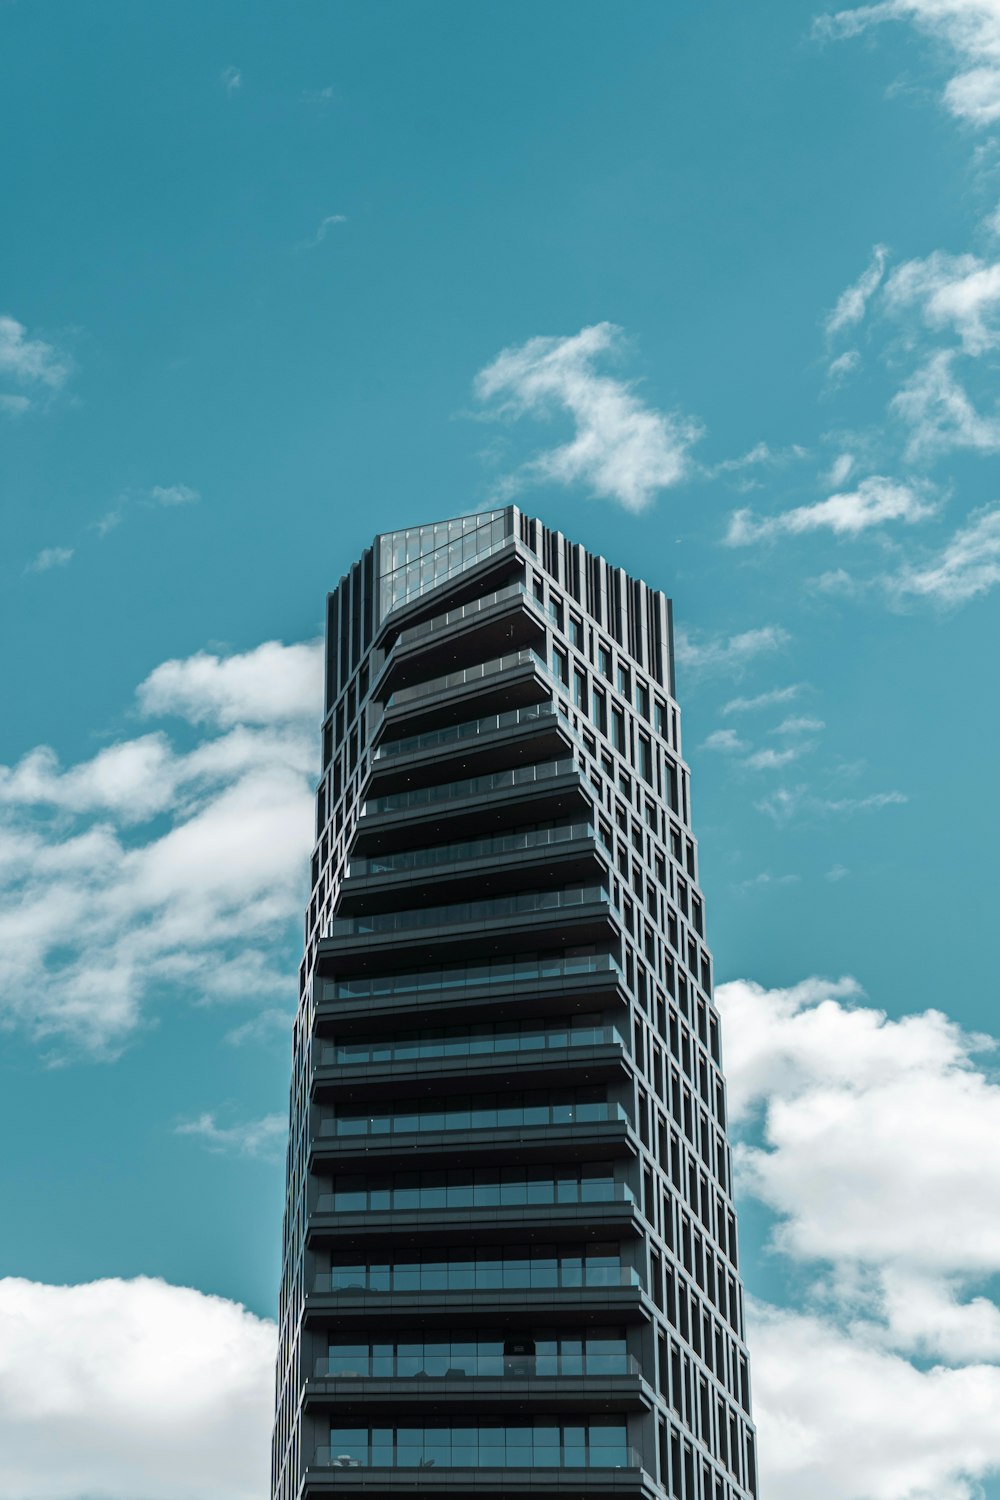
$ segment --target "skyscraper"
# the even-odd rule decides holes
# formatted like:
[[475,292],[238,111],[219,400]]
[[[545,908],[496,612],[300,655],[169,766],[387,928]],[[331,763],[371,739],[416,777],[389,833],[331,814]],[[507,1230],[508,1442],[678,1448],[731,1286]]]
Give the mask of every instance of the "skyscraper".
[[293,1060],[273,1463],[274,1500],[325,1495],[551,1497],[743,1500],[756,1495],[756,1470],[719,1032],[674,685],[670,604],[665,596],[511,507],[379,536],[328,598],[323,758]]

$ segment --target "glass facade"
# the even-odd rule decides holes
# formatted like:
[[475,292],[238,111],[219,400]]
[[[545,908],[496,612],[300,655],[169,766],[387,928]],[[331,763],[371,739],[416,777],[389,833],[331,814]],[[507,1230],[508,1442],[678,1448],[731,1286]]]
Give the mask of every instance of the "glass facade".
[[433,589],[499,549],[512,536],[512,517],[509,509],[501,509],[385,534],[378,539],[379,613],[382,619],[393,609]]
[[532,1423],[516,1425],[485,1424],[477,1426],[385,1427],[332,1427],[319,1459],[335,1467],[360,1466],[370,1467],[499,1469],[510,1468],[628,1468],[631,1458],[624,1422],[594,1420],[584,1425],[563,1425],[537,1418]]
[[720,1038],[673,675],[670,604],[665,596],[511,507],[384,535],[351,567],[329,599],[323,760],[293,1055],[272,1486],[273,1500],[489,1494],[535,1500],[757,1500],[756,1464]]

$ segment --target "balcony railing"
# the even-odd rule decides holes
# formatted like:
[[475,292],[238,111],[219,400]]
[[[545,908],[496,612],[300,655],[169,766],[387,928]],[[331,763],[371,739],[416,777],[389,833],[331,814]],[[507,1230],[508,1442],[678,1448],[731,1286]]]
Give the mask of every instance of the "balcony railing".
[[423,849],[398,851],[393,853],[353,857],[346,872],[348,876],[360,877],[408,870],[425,869],[440,865],[550,846],[569,841],[597,838],[594,828],[589,823],[572,823],[485,836],[477,839],[452,842]]
[[558,1181],[501,1182],[419,1187],[352,1189],[317,1195],[316,1212],[323,1213],[420,1210],[460,1208],[544,1206],[559,1204],[635,1203],[634,1195],[626,1184],[612,1181],[591,1180],[581,1183],[563,1179]]
[[367,799],[362,808],[362,816],[369,816],[473,796],[514,786],[531,784],[571,773],[576,768],[573,759],[561,759],[465,779],[418,788]]
[[566,1029],[541,1032],[514,1032],[373,1043],[320,1043],[314,1047],[313,1057],[317,1066],[346,1066],[366,1064],[408,1062],[420,1060],[558,1050],[577,1047],[625,1046],[622,1037],[615,1028],[575,1027]]
[[528,648],[405,688],[398,689],[386,699],[386,708],[394,707],[455,688],[462,687],[486,677],[500,676],[517,667],[532,665],[543,674],[548,675],[545,663],[532,649]]
[[350,1356],[319,1358],[314,1372],[318,1378],[353,1379],[400,1379],[404,1380],[484,1378],[521,1380],[531,1378],[539,1379],[638,1376],[642,1373],[638,1359],[626,1354],[583,1354],[576,1356],[510,1356],[502,1354],[474,1356],[426,1356],[422,1362],[407,1356],[374,1355],[367,1358]]
[[480,612],[508,599],[521,597],[539,614],[544,614],[544,608],[521,583],[514,583],[475,599],[463,605],[402,630],[398,638],[398,645],[409,645],[425,636],[433,634],[450,625],[473,617]]
[[529,705],[502,713],[494,714],[399,739],[388,740],[375,749],[374,760],[382,761],[420,750],[472,739],[504,729],[557,717],[554,705],[549,702]]
[[406,993],[504,986],[526,982],[568,978],[590,974],[608,973],[624,983],[622,968],[610,953],[576,954],[544,956],[531,955],[482,963],[458,964],[425,969],[407,974],[364,976],[318,981],[318,1000],[358,999],[395,996]]
[[513,1105],[487,1107],[473,1106],[452,1110],[445,1108],[424,1112],[411,1111],[406,1113],[369,1114],[353,1118],[326,1118],[320,1121],[319,1136],[339,1138],[376,1137],[388,1135],[429,1133],[455,1130],[466,1131],[608,1122],[627,1122],[628,1118],[621,1104],[598,1102]]
[[608,903],[608,892],[599,886],[581,886],[557,890],[519,893],[477,901],[333,919],[329,929],[331,937],[344,937],[396,932],[404,930],[492,920],[498,918],[532,914],[547,910],[562,910],[584,905]]
[[465,1294],[481,1291],[566,1290],[575,1291],[589,1288],[640,1287],[642,1282],[635,1267],[578,1264],[574,1266],[535,1264],[528,1260],[516,1261],[479,1262],[475,1261],[416,1264],[409,1266],[343,1267],[316,1275],[313,1285],[314,1291],[346,1297],[377,1295],[406,1295],[455,1291]]
[[642,1465],[638,1450],[628,1447],[597,1449],[562,1450],[557,1446],[528,1445],[523,1448],[487,1447],[454,1448],[449,1456],[427,1457],[425,1448],[396,1448],[392,1453],[373,1450],[371,1458],[363,1458],[325,1446],[315,1449],[314,1467],[338,1469],[457,1469],[470,1471],[516,1469],[640,1469]]

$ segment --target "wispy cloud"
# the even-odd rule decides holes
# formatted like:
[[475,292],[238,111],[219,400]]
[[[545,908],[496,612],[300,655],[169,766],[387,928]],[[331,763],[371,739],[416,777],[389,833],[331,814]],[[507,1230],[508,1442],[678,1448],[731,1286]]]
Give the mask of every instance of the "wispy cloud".
[[167,486],[154,486],[145,490],[127,490],[120,495],[113,506],[91,526],[101,539],[119,527],[130,512],[137,508],[154,509],[162,508],[173,509],[198,503],[201,498],[199,491],[185,484],[175,484]]
[[280,1039],[290,1043],[293,1023],[295,1018],[292,1012],[276,1009],[265,1009],[246,1022],[226,1033],[224,1041],[233,1047],[241,1047],[248,1044],[265,1043],[271,1044]]
[[725,673],[739,676],[749,663],[762,655],[770,654],[785,647],[791,640],[789,633],[780,626],[768,625],[729,636],[693,637],[683,631],[678,632],[675,643],[675,652],[678,663],[697,674]]
[[226,93],[231,95],[242,88],[243,80],[241,70],[235,66],[230,65],[223,69],[220,75],[220,80]]
[[1000,451],[1000,415],[979,413],[954,371],[956,351],[940,350],[931,355],[902,387],[891,402],[891,410],[907,424],[910,430],[906,451],[908,460],[917,460],[955,449],[969,449],[984,453]]
[[884,274],[888,251],[884,245],[875,245],[868,266],[858,279],[844,290],[826,321],[826,333],[831,336],[841,333],[846,328],[854,327],[863,319],[869,302],[878,288]]
[[922,598],[946,607],[955,607],[989,591],[1000,582],[1000,504],[975,511],[965,525],[958,529],[937,555],[921,564],[909,564],[895,574],[883,576],[881,584],[893,599],[902,604]]
[[799,816],[836,816],[879,810],[886,807],[908,803],[908,797],[899,791],[877,792],[863,797],[847,798],[833,798],[818,796],[804,786],[792,788],[780,788],[754,803],[755,807],[779,823],[787,822]]
[[694,418],[652,409],[639,398],[632,383],[598,371],[600,360],[621,357],[626,344],[622,330],[606,321],[568,337],[538,337],[505,350],[475,378],[475,392],[482,402],[495,402],[494,412],[510,417],[532,416],[546,421],[561,413],[570,416],[576,429],[570,442],[541,453],[520,468],[503,486],[506,493],[518,483],[547,481],[565,485],[584,483],[596,497],[613,500],[634,513],[647,508],[659,491],[678,484],[689,470],[689,450],[703,430]]
[[882,0],[821,17],[815,24],[818,35],[836,38],[851,38],[876,25],[890,20],[907,21],[945,47],[960,68],[947,82],[943,97],[946,106],[952,114],[980,128],[1000,120],[1000,12],[994,0]]
[[26,326],[9,315],[0,315],[0,381],[16,388],[0,394],[0,410],[13,417],[23,415],[40,399],[48,398],[64,385],[72,370],[72,363],[69,357],[41,338],[29,336]]
[[765,871],[738,883],[736,889],[740,894],[745,894],[751,891],[784,887],[800,882],[801,877],[796,874],[773,875]]
[[332,214],[326,216],[322,219],[313,235],[300,243],[299,248],[303,250],[310,250],[319,247],[327,238],[331,229],[336,226],[347,222],[347,217],[342,214]]
[[751,770],[767,770],[780,769],[800,758],[814,748],[809,742],[803,742],[778,750],[768,747],[755,752],[744,759],[741,763]]
[[729,546],[744,546],[783,535],[799,535],[821,530],[828,530],[839,536],[852,537],[893,520],[913,524],[932,516],[938,507],[928,484],[914,482],[907,484],[876,475],[861,481],[853,491],[833,495],[822,501],[768,517],[759,517],[746,508],[732,513],[725,541]]
[[861,367],[861,357],[859,351],[851,348],[831,360],[827,368],[827,377],[828,385],[832,388],[842,385]]
[[801,695],[805,684],[797,683],[766,691],[751,697],[735,697],[723,705],[721,712],[725,715],[747,713],[789,702]]
[[228,1126],[219,1125],[213,1112],[205,1112],[192,1120],[180,1123],[175,1128],[175,1134],[197,1137],[213,1152],[275,1161],[283,1158],[289,1123],[285,1115],[269,1114],[259,1119]]
[[780,724],[770,730],[770,734],[783,735],[811,733],[820,733],[825,727],[824,722],[816,718],[800,716],[788,716]]
[[74,554],[73,548],[55,546],[43,549],[26,565],[25,572],[43,572],[66,566],[71,560]]
[[749,748],[746,742],[740,740],[735,731],[728,728],[712,731],[703,743],[703,749],[730,754],[741,753]]
[[972,254],[951,255],[938,251],[927,257],[906,262],[896,269],[886,283],[884,297],[887,308],[897,313],[913,307],[918,309],[928,327],[937,330],[952,329],[957,333],[967,354],[977,356],[1000,345],[1000,262],[989,263]]

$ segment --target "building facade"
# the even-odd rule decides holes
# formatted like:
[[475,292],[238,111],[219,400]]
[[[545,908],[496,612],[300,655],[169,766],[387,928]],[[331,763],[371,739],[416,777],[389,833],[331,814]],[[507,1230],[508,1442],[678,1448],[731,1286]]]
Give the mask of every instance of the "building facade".
[[379,536],[328,598],[323,762],[293,1057],[272,1485],[274,1500],[322,1496],[467,1496],[749,1500],[758,1493],[719,1031],[674,685],[670,604],[666,597],[512,507]]

